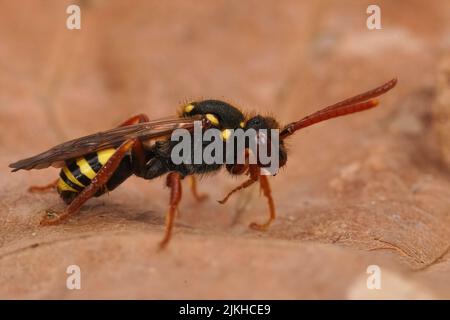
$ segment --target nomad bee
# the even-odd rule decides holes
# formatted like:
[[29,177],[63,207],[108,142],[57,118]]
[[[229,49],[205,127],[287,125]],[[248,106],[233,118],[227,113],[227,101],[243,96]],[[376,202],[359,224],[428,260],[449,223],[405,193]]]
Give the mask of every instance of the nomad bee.
[[[58,214],[49,212],[41,221],[42,226],[57,224],[78,212],[81,206],[90,198],[99,196],[114,189],[132,175],[150,180],[167,174],[166,184],[170,189],[169,209],[167,213],[165,235],[160,244],[162,248],[169,242],[178,205],[181,199],[181,180],[186,177],[191,178],[191,190],[195,198],[200,201],[205,197],[197,193],[195,175],[218,171],[223,165],[231,175],[247,175],[248,179],[232,190],[219,202],[224,204],[232,194],[258,182],[268,203],[270,217],[263,223],[252,223],[249,227],[259,230],[265,230],[276,217],[275,208],[267,175],[261,174],[262,165],[258,158],[253,164],[248,161],[250,151],[245,148],[245,163],[237,163],[210,164],[204,163],[195,164],[186,163],[176,164],[172,161],[171,154],[177,143],[170,138],[173,132],[178,129],[193,131],[195,122],[200,121],[203,130],[213,129],[220,130],[223,143],[230,137],[230,130],[238,129],[258,131],[275,129],[279,130],[279,168],[287,163],[287,154],[284,141],[296,131],[322,121],[372,108],[378,105],[377,97],[392,89],[398,81],[394,79],[374,89],[334,104],[283,127],[273,118],[259,115],[247,117],[237,108],[225,102],[216,100],[207,100],[189,103],[181,109],[179,116],[151,121],[143,114],[132,117],[116,128],[63,143],[35,156],[10,164],[14,171],[46,168],[52,166],[62,168],[58,180],[46,186],[38,187],[31,187],[29,191],[40,191],[55,188],[61,197],[68,205],[64,212]],[[201,147],[207,147],[209,142],[203,141]],[[267,141],[271,136],[265,136]]]

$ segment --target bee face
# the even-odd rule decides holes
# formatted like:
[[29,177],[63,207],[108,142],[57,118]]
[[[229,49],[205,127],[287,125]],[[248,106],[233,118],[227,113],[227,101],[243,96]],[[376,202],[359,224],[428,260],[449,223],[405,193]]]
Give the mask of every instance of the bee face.
[[200,114],[205,115],[213,127],[223,130],[224,129],[234,129],[238,128],[242,126],[244,120],[244,116],[241,111],[229,104],[225,102],[218,100],[203,100],[205,101],[193,102],[185,106],[182,111],[182,116],[187,117]]
[[[278,123],[274,118],[257,115],[251,118],[246,122],[244,130],[253,129],[258,132],[258,139],[259,143],[266,144],[271,138],[272,132],[269,130],[274,129],[278,129],[281,127]],[[283,167],[287,161],[287,152],[283,140],[279,140],[279,167]],[[268,131],[264,133],[259,131],[260,129],[264,129]]]

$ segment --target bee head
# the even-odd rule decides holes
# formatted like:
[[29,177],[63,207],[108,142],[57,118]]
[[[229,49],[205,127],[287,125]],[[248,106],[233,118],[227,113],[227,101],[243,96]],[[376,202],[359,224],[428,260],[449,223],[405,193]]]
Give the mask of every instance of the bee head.
[[[245,124],[244,130],[252,129],[256,131],[257,135],[258,142],[264,144],[269,144],[272,136],[272,129],[279,130],[280,126],[279,124],[273,117],[267,116],[256,115],[248,119]],[[279,163],[280,167],[284,166],[287,161],[287,152],[282,139],[278,140]],[[263,129],[265,131],[259,131]]]
[[279,129],[280,127],[279,123],[273,118],[274,117],[257,115],[253,117],[246,121],[244,129],[246,130],[249,129],[253,129],[257,131],[261,129],[267,129],[265,130],[275,129]]

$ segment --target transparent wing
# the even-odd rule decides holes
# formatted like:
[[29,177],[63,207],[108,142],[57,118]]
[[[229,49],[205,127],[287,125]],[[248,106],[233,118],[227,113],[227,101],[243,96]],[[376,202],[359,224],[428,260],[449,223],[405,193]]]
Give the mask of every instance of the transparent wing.
[[[55,165],[70,159],[74,159],[89,153],[104,149],[118,146],[126,140],[131,139],[138,138],[143,141],[169,136],[175,129],[183,129],[192,130],[194,127],[194,121],[202,121],[204,118],[201,115],[187,118],[167,118],[116,128],[86,136],[65,142],[35,156],[17,161],[9,165],[13,172],[20,170],[42,169],[50,166]],[[207,122],[203,121],[203,125]]]

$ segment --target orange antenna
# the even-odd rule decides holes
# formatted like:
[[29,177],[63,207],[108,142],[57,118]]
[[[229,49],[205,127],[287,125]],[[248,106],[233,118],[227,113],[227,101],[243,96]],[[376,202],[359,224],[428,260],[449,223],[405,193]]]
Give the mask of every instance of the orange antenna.
[[383,94],[395,87],[398,78],[395,78],[376,88],[334,104],[324,108],[295,122],[286,125],[281,131],[280,136],[281,140],[291,135],[296,131],[322,121],[341,116],[366,110],[378,106],[378,100],[374,98]]

